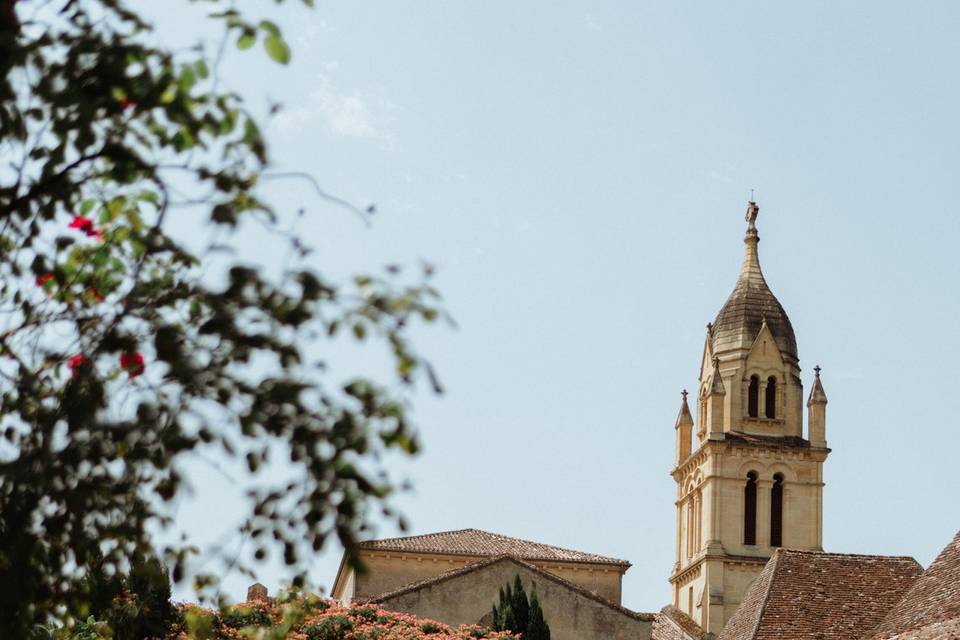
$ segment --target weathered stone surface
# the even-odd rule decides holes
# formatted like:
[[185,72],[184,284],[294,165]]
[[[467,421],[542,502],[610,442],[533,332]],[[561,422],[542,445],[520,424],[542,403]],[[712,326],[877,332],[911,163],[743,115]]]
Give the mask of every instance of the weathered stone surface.
[[651,638],[655,616],[649,613],[637,613],[619,606],[598,595],[527,562],[506,555],[485,560],[431,579],[416,583],[368,600],[368,602],[392,610],[434,619],[452,625],[486,623],[493,605],[497,602],[499,590],[519,575],[528,594],[536,593],[542,607],[554,640],[643,640]]
[[472,564],[485,558],[508,554],[526,561],[599,595],[616,604],[620,604],[622,576],[631,565],[625,560],[572,550],[473,529],[363,542],[358,552],[367,572],[357,574],[343,562],[336,577],[332,591],[333,598],[345,604],[356,598],[368,598]]

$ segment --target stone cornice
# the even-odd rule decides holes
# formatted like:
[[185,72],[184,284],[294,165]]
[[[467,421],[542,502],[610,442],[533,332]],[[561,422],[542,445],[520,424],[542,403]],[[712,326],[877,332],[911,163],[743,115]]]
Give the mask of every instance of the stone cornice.
[[831,450],[825,447],[791,447],[753,443],[730,442],[726,438],[722,440],[707,440],[695,451],[671,471],[672,477],[678,481],[693,469],[700,466],[709,456],[724,452],[729,452],[740,455],[762,451],[768,456],[772,454],[775,457],[786,460],[806,459],[821,462],[825,461]]

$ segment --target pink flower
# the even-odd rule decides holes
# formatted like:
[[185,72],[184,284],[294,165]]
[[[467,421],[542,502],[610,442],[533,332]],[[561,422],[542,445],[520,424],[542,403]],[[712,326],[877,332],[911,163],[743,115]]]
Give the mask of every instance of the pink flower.
[[122,353],[120,356],[120,364],[121,368],[127,371],[130,378],[134,378],[144,373],[145,369],[144,358],[141,353]]
[[89,360],[83,353],[79,353],[68,359],[67,364],[74,378],[78,376],[81,368],[89,364]]
[[52,272],[48,272],[36,278],[36,285],[42,287],[48,282],[54,278],[54,274]]
[[89,237],[102,238],[102,231],[95,228],[92,220],[84,216],[76,215],[68,226],[79,230],[83,232]]

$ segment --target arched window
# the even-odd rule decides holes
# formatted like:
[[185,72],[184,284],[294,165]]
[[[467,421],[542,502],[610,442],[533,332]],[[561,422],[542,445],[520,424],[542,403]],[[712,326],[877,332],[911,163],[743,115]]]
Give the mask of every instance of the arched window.
[[783,486],[784,478],[782,474],[776,473],[773,477],[774,482],[771,491],[771,509],[770,532],[770,545],[773,547],[779,547],[783,545],[782,533],[783,531]]
[[757,505],[757,490],[758,474],[754,471],[750,471],[747,475],[747,480],[744,491],[744,545],[756,545]]
[[759,378],[755,375],[750,378],[748,390],[748,413],[749,417],[755,418],[759,417]]
[[777,383],[775,377],[772,376],[768,378],[765,393],[765,417],[769,419],[774,419],[776,416],[776,389]]

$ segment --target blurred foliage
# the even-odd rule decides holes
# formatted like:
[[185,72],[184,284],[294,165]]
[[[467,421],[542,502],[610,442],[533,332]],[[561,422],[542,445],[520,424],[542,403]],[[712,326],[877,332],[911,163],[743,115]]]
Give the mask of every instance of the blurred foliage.
[[[398,640],[517,640],[520,636],[475,625],[464,625],[454,628],[439,622],[368,606],[345,608],[331,601],[290,591],[275,599],[253,601],[215,611],[192,605],[182,605],[176,611],[176,615],[155,635],[141,637],[159,640]],[[41,640],[118,640],[115,628],[110,624],[92,617],[71,627],[53,630]]]
[[[122,0],[0,0],[0,393],[0,637],[20,637],[54,621],[86,621],[98,597],[88,580],[95,571],[125,573],[136,558],[159,552],[179,582],[193,573],[191,541],[154,551],[147,531],[171,524],[170,502],[183,493],[185,459],[237,457],[253,475],[272,459],[285,465],[282,484],[260,476],[249,494],[249,517],[236,533],[251,541],[256,559],[277,552],[295,569],[333,536],[350,549],[365,530],[375,507],[391,515],[386,500],[394,486],[381,467],[380,451],[416,451],[403,389],[422,378],[439,392],[435,374],[410,345],[408,332],[414,321],[432,322],[443,315],[426,266],[408,279],[396,266],[335,283],[308,264],[311,249],[279,228],[284,212],[274,211],[257,190],[270,166],[266,142],[238,93],[219,90],[218,67],[225,46],[172,51],[142,17]],[[275,278],[265,276],[255,264],[232,258],[222,285],[200,271],[213,247],[195,254],[169,232],[169,217],[175,209],[227,234],[253,221],[288,244],[298,266]],[[392,353],[399,385],[369,379],[333,380],[318,357],[323,343],[345,333],[356,341],[379,341]],[[261,42],[264,54],[281,65],[292,55],[275,23],[249,20],[225,1],[197,0],[226,44],[244,49]],[[219,571],[192,576],[198,590],[210,593]],[[223,557],[223,569],[251,570],[236,559]],[[90,622],[84,633],[96,635],[99,622]]]

